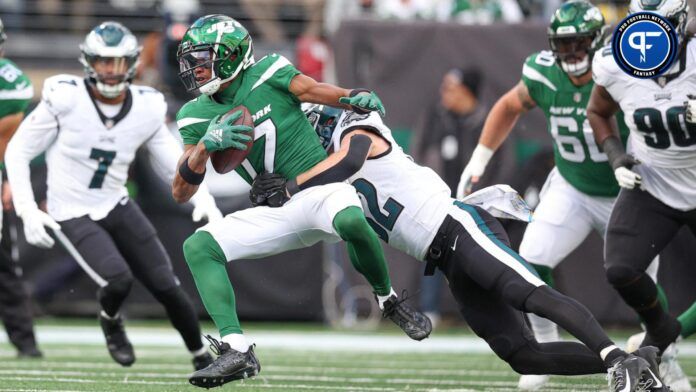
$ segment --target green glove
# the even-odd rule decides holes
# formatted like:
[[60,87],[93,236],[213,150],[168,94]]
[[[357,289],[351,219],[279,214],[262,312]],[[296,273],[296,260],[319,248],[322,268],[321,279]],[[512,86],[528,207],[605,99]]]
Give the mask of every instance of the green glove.
[[242,111],[237,111],[222,122],[220,122],[221,115],[214,117],[211,121],[207,129],[206,134],[200,139],[208,152],[220,151],[232,148],[239,150],[247,150],[246,143],[252,140],[252,136],[245,133],[251,132],[254,128],[244,125],[236,125],[233,123],[243,115]]
[[352,106],[355,111],[360,112],[360,111],[365,112],[378,111],[381,116],[384,116],[386,113],[385,109],[380,99],[375,93],[371,91],[370,93],[362,92],[352,97],[342,97],[339,99],[339,103],[346,104]]

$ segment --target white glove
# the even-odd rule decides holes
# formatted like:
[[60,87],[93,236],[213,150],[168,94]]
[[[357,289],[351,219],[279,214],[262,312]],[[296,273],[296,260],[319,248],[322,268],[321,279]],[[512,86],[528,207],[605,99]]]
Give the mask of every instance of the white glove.
[[60,225],[46,213],[37,208],[34,208],[23,212],[21,216],[23,223],[25,237],[28,243],[34,246],[47,249],[53,247],[55,240],[47,233],[45,226],[55,230],[60,230]]
[[198,222],[205,218],[208,222],[212,222],[224,218],[221,212],[217,207],[213,197],[208,195],[208,197],[201,197],[191,201],[194,203],[194,208],[192,214],[192,219],[194,222]]
[[625,167],[621,166],[614,170],[615,177],[620,187],[628,189],[633,189],[637,186],[640,187],[642,179],[640,175],[633,171]]
[[487,165],[495,151],[481,144],[478,144],[473,153],[468,163],[461,174],[460,181],[457,188],[456,197],[458,199],[462,199],[465,195],[470,193],[473,184],[477,183],[484,172]]
[[687,95],[688,100],[685,103],[686,106],[685,117],[686,122],[692,124],[696,124],[696,95]]

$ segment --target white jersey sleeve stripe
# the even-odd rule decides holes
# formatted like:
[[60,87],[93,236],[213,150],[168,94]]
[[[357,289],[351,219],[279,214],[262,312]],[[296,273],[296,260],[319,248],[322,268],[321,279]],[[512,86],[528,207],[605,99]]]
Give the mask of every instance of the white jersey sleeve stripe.
[[538,287],[546,284],[541,279],[527,268],[528,264],[519,256],[515,257],[514,252],[506,246],[498,241],[494,240],[490,231],[487,233],[483,231],[488,229],[481,219],[477,212],[472,207],[460,202],[455,202],[456,206],[463,212],[454,216],[464,227],[478,245],[491,255],[519,274],[528,282]]
[[9,100],[30,99],[34,96],[33,86],[28,86],[21,89],[11,90],[0,90],[0,100]]
[[555,85],[547,78],[542,74],[533,68],[525,64],[522,71],[523,75],[532,80],[542,83],[551,89],[551,90],[556,91],[557,89]]
[[211,120],[209,119],[199,118],[187,117],[189,118],[184,118],[177,121],[177,125],[179,129],[180,129],[189,125],[190,125],[207,121]]
[[277,60],[265,71],[257,81],[251,88],[251,92],[252,91],[259,86],[272,77],[277,71],[290,64],[290,63],[285,57],[279,56]]

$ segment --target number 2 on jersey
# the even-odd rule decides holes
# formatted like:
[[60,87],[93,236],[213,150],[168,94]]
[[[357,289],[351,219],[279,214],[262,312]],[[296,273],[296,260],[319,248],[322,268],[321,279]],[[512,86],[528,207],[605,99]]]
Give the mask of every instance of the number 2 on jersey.
[[110,151],[93,148],[90,153],[90,159],[98,160],[98,165],[97,169],[94,174],[89,185],[89,189],[100,189],[102,186],[107,172],[109,167],[112,163],[116,155],[116,151]]
[[387,232],[392,230],[397,220],[404,208],[402,205],[390,197],[383,206],[383,210],[387,212],[385,215],[379,207],[376,189],[373,184],[363,178],[359,178],[352,183],[358,193],[364,197],[367,203],[370,214],[374,217],[374,219],[367,217],[368,223],[383,241],[388,242],[389,237]]

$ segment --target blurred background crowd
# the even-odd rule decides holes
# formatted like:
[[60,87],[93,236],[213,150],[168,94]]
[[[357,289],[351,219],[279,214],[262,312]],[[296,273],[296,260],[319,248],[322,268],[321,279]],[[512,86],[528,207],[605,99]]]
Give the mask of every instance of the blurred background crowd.
[[[92,27],[105,20],[118,20],[137,34],[143,48],[136,84],[150,85],[167,94],[170,117],[190,98],[178,79],[177,44],[191,22],[201,15],[224,12],[242,23],[252,34],[257,59],[273,51],[288,57],[300,71],[316,79],[376,90],[387,107],[386,123],[391,126],[399,143],[420,163],[434,168],[453,190],[477,140],[490,104],[519,80],[524,58],[533,52],[548,48],[545,29],[552,11],[561,4],[558,0],[21,0],[0,0],[0,13],[8,36],[4,55],[17,63],[35,85],[35,100],[39,99],[43,80],[58,73],[82,74],[78,45]],[[357,325],[362,316],[374,322],[371,293],[351,271],[341,247],[317,246],[261,260],[231,264],[230,275],[237,293],[241,318],[269,320],[323,320],[345,326]],[[93,317],[98,307],[91,282],[68,255],[58,248],[48,251],[30,247],[22,239],[21,222],[13,214],[7,188],[2,196],[5,219],[3,241],[10,250],[17,270],[22,271],[39,315]],[[508,182],[534,207],[547,172],[553,167],[553,156],[541,113],[533,113],[521,120],[512,136],[497,153],[479,186]],[[186,290],[203,310],[181,252],[181,243],[194,229],[185,206],[175,205],[167,185],[144,156],[139,157],[132,171],[130,190],[156,226]],[[605,323],[622,324],[637,322],[606,282],[602,268],[602,242],[595,234],[562,265],[557,287],[584,303]],[[441,278],[422,278],[423,265],[391,249],[385,249],[398,288],[406,286],[435,321],[457,319],[454,301],[443,293]],[[224,214],[249,206],[247,185],[232,175],[216,176],[209,169],[208,182]],[[693,243],[693,237],[684,231],[664,253],[661,275],[677,277],[694,269],[683,254]],[[159,317],[163,311],[142,287],[135,288],[126,305],[130,317]],[[692,303],[694,294],[680,287],[680,279],[669,279],[666,288],[676,311]],[[611,24],[625,16],[627,0],[601,2],[600,7]],[[514,244],[518,246],[525,224],[506,223]],[[45,177],[45,167],[38,158],[31,173],[38,179]],[[582,280],[573,279],[573,270],[583,270]]]

